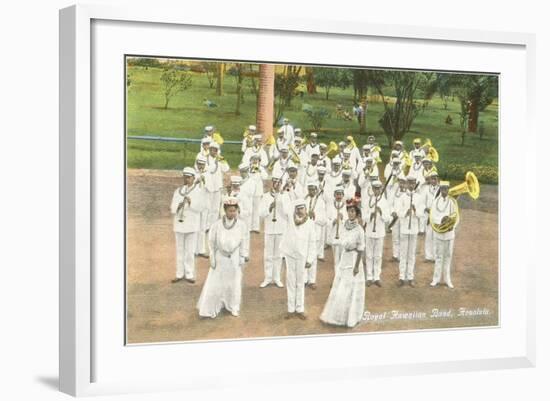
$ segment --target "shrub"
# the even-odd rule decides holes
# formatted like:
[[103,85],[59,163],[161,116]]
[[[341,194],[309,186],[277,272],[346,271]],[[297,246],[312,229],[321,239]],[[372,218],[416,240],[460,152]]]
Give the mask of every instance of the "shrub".
[[457,180],[462,181],[464,178],[467,171],[471,171],[477,176],[479,183],[498,184],[498,166],[489,166],[465,164],[450,163],[443,165],[438,165],[438,172],[441,178],[445,180]]

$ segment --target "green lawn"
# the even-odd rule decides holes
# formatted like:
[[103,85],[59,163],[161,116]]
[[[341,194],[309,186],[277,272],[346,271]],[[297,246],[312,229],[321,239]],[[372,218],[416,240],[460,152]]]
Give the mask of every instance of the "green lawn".
[[[245,100],[241,107],[241,115],[235,115],[236,99],[234,78],[226,74],[224,82],[224,97],[215,96],[215,90],[209,88],[206,74],[192,73],[192,87],[172,99],[167,110],[163,109],[164,100],[160,86],[161,68],[130,67],[131,86],[128,90],[127,103],[127,134],[131,136],[138,135],[152,135],[170,137],[201,138],[204,125],[215,125],[226,140],[241,140],[244,129],[247,125],[255,123],[256,101],[250,85],[250,78],[244,78]],[[458,100],[448,102],[448,110],[444,110],[442,101],[436,96],[416,119],[411,130],[403,139],[408,149],[414,137],[430,138],[440,154],[439,172],[445,178],[456,180],[462,179],[466,170],[473,170],[482,182],[498,183],[498,106],[495,102],[479,115],[485,129],[483,141],[473,134],[467,134],[465,145],[461,146],[459,106]],[[180,169],[192,163],[198,150],[198,144],[181,144],[128,140],[128,168]],[[302,109],[302,103],[324,107],[333,113],[338,102],[351,111],[353,90],[331,89],[329,100],[325,100],[324,90],[321,87],[318,94],[295,98],[291,108],[284,113],[295,127],[300,127],[305,132],[311,131],[311,125]],[[318,133],[322,142],[337,141],[352,133],[360,146],[365,142],[367,136],[359,136],[357,122],[337,119],[333,114]],[[367,135],[374,135],[383,149],[383,160],[386,161],[389,153],[387,139],[377,121],[383,110],[383,104],[370,102],[367,116]],[[232,168],[236,167],[241,158],[240,147],[226,144],[222,151]],[[218,104],[217,108],[208,108],[202,104],[204,97]],[[453,119],[453,125],[447,125],[444,121],[449,113]]]

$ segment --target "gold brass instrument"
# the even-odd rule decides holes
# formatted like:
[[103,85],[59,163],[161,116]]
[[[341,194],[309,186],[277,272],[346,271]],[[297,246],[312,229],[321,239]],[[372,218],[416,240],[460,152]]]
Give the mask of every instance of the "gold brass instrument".
[[331,159],[339,153],[339,148],[337,144],[333,141],[332,140],[329,144],[327,152],[327,157],[331,158]]
[[449,189],[448,197],[454,203],[455,213],[451,214],[446,222],[439,224],[434,223],[431,215],[433,208],[430,211],[430,221],[433,230],[438,233],[445,233],[452,230],[458,223],[460,219],[458,204],[455,198],[460,195],[466,193],[473,199],[478,199],[480,192],[480,187],[477,178],[473,172],[470,171],[466,173],[465,181]]
[[243,132],[243,137],[246,141],[246,147],[248,148],[253,146],[253,142],[254,140],[253,136],[248,129],[245,129],[244,134]]
[[302,164],[301,163],[301,160],[294,146],[293,144],[289,145],[289,150],[291,154],[291,158],[292,162],[298,165]]
[[220,145],[222,145],[224,143],[224,139],[223,138],[219,132],[215,132],[213,135],[213,140]]
[[480,192],[480,186],[477,178],[473,172],[470,171],[466,173],[465,180],[462,184],[459,184],[449,189],[449,196],[456,197],[462,194],[467,193],[473,200],[478,199]]
[[434,162],[437,163],[439,160],[439,156],[438,152],[434,146],[433,145],[430,139],[428,138],[425,143],[420,147],[426,149],[426,156]]
[[272,133],[267,139],[265,143],[266,146],[270,146],[275,144],[275,139]]

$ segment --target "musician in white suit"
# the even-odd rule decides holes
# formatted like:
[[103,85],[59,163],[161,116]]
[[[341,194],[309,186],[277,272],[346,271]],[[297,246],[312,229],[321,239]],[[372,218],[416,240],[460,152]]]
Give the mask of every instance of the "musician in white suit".
[[319,145],[317,141],[318,137],[317,133],[313,132],[309,134],[309,143],[305,145],[305,149],[304,150],[309,160],[311,159],[312,152],[315,151],[319,157],[320,153],[320,149]]
[[396,210],[399,218],[400,242],[399,282],[399,286],[403,286],[407,280],[411,287],[415,287],[414,280],[414,276],[416,256],[416,249],[419,226],[419,218],[424,212],[424,205],[421,197],[417,190],[417,182],[414,176],[407,176],[407,191],[404,196],[400,197]]
[[208,179],[206,180],[207,200],[209,214],[208,218],[207,229],[219,219],[219,214],[221,202],[221,193],[223,185],[223,175],[229,171],[229,166],[227,162],[219,157],[219,145],[215,142],[211,142],[209,149],[209,154],[207,158],[207,171]]
[[[400,255],[400,225],[398,219],[397,210],[398,206],[401,201],[401,197],[405,196],[406,192],[406,185],[407,181],[405,176],[401,174],[397,178],[398,182],[397,186],[392,187],[391,192],[389,192],[389,187],[387,191],[388,195],[388,202],[390,206],[390,211],[392,219],[393,226],[391,227],[392,237],[392,261],[399,261]],[[390,228],[390,225],[387,226]]]
[[331,201],[327,203],[326,213],[327,215],[327,229],[328,233],[327,238],[327,244],[332,247],[335,273],[342,253],[342,247],[339,241],[343,222],[344,224],[344,213],[346,209],[346,202],[344,198],[344,190],[341,184],[338,184],[333,191],[333,197]]
[[260,217],[259,210],[260,202],[264,192],[264,186],[263,181],[268,179],[268,174],[265,168],[262,164],[259,154],[253,154],[250,159],[250,164],[249,173],[250,179],[254,184],[254,189],[252,211],[252,221],[250,229],[252,232],[259,233],[260,231]]
[[315,223],[309,219],[304,199],[297,199],[291,202],[286,193],[284,200],[285,204],[284,209],[287,216],[287,224],[281,245],[282,254],[285,259],[287,267],[286,279],[287,295],[287,308],[288,314],[284,317],[287,319],[297,316],[302,320],[306,320],[305,309],[305,288],[304,284],[305,270],[311,268],[316,258]]
[[[207,239],[206,232],[208,228],[208,219],[209,211],[207,205],[206,205],[203,210],[200,214],[200,229],[197,235],[197,244],[195,253],[199,256],[208,258],[207,245]],[[200,185],[204,188],[206,187],[206,181],[210,179],[210,174],[207,173],[206,166],[207,158],[203,154],[199,153],[196,158],[195,163],[195,174],[196,172],[195,180],[200,181]],[[206,197],[206,191],[205,194]]]
[[307,189],[308,193],[305,198],[306,206],[308,212],[308,216],[315,224],[316,257],[314,259],[311,268],[306,270],[304,281],[306,286],[312,289],[316,289],[317,265],[317,261],[320,250],[323,246],[322,236],[323,234],[323,228],[326,224],[326,214],[325,205],[322,198],[322,194],[319,193],[317,180],[313,179],[307,183]]
[[323,166],[325,167],[327,172],[332,170],[331,169],[331,160],[328,156],[327,154],[328,148],[326,144],[324,143],[320,143],[319,146],[319,152],[320,152],[319,156],[319,160],[318,164]]
[[421,224],[425,224],[425,234],[424,253],[426,261],[435,261],[435,250],[434,233],[430,223],[429,222],[429,215],[435,199],[439,192],[439,185],[438,174],[434,169],[426,176],[426,184],[422,186],[421,195],[423,196],[425,205],[425,212]]
[[258,134],[254,136],[254,140],[253,145],[245,150],[242,160],[244,162],[249,162],[252,166],[252,156],[258,159],[261,166],[265,168],[268,164],[269,160],[267,154],[263,148],[261,141],[263,137]]
[[[433,279],[431,285],[432,287],[437,286],[442,278],[448,288],[454,288],[451,278],[451,264],[453,253],[456,226],[458,222],[458,218],[450,230],[440,233],[434,231],[435,251],[435,262]],[[458,205],[455,199],[448,195],[449,189],[449,181],[440,181],[440,195],[436,197],[432,205],[430,217],[433,223],[438,225],[446,222],[453,217],[457,219],[458,211]]]
[[270,191],[264,193],[260,203],[260,216],[263,220],[264,224],[264,279],[260,285],[260,288],[264,288],[274,283],[277,287],[282,288],[283,284],[281,280],[282,260],[281,245],[285,229],[287,225],[287,217],[284,211],[283,196],[285,195],[281,190],[281,178],[278,176],[272,176],[272,185]]
[[388,204],[386,199],[382,194],[382,183],[377,180],[372,183],[372,194],[365,199],[362,199],[362,210],[364,220],[366,224],[365,235],[366,244],[365,248],[366,258],[366,285],[369,286],[373,283],[379,287],[382,287],[381,280],[382,260],[385,234],[386,232],[385,225],[390,219],[390,213]]
[[288,118],[284,118],[282,126],[279,128],[278,132],[282,132],[285,139],[287,145],[294,143],[295,134],[293,126],[289,124],[289,122]]
[[195,253],[197,237],[200,230],[200,213],[204,210],[206,203],[206,195],[204,189],[197,180],[195,183],[195,169],[187,166],[183,171],[183,178],[184,184],[174,192],[170,208],[171,213],[173,216],[173,230],[175,234],[176,246],[176,277],[171,281],[174,283],[184,280],[193,284],[196,280],[195,261]]
[[351,169],[343,169],[342,172],[342,185],[344,189],[344,197],[346,201],[355,198],[356,187],[355,186],[352,180],[353,173]]

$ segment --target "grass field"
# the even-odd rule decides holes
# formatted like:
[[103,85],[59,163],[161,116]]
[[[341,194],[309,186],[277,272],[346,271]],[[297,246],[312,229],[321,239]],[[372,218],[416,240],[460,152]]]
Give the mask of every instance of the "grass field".
[[[250,85],[250,77],[244,80],[245,94],[240,116],[235,115],[236,101],[236,85],[234,77],[227,75],[224,81],[224,96],[215,96],[215,89],[210,88],[205,74],[191,73],[193,79],[191,88],[173,98],[166,110],[162,108],[164,101],[160,85],[160,77],[162,70],[157,68],[128,67],[131,81],[127,96],[127,136],[150,135],[169,137],[201,138],[204,125],[215,125],[226,140],[241,140],[244,129],[247,125],[255,123],[256,101]],[[405,147],[410,148],[414,137],[430,138],[440,154],[440,161],[437,166],[442,177],[460,181],[467,170],[473,170],[482,182],[498,183],[498,105],[496,101],[479,115],[484,127],[484,139],[472,134],[467,134],[465,143],[462,147],[458,99],[449,102],[448,110],[444,110],[442,100],[436,95],[416,119],[410,132],[404,136]],[[302,103],[324,107],[333,114],[318,133],[321,142],[338,141],[352,133],[360,146],[366,141],[366,135],[359,136],[357,122],[337,119],[334,114],[336,104],[342,104],[346,110],[351,110],[353,102],[353,89],[331,89],[329,100],[325,100],[324,90],[319,88],[318,94],[294,98],[291,108],[284,113],[294,127],[300,127],[306,133],[312,131],[311,125],[302,109]],[[129,168],[168,169],[180,169],[193,163],[199,145],[127,140],[127,159]],[[370,102],[367,116],[367,135],[374,135],[383,149],[382,157],[385,163],[389,153],[387,139],[378,123],[383,110],[383,104]],[[240,146],[225,145],[222,152],[234,169],[241,159]],[[214,101],[219,107],[208,108],[202,103],[205,98]],[[452,115],[453,125],[445,124],[446,115]]]

